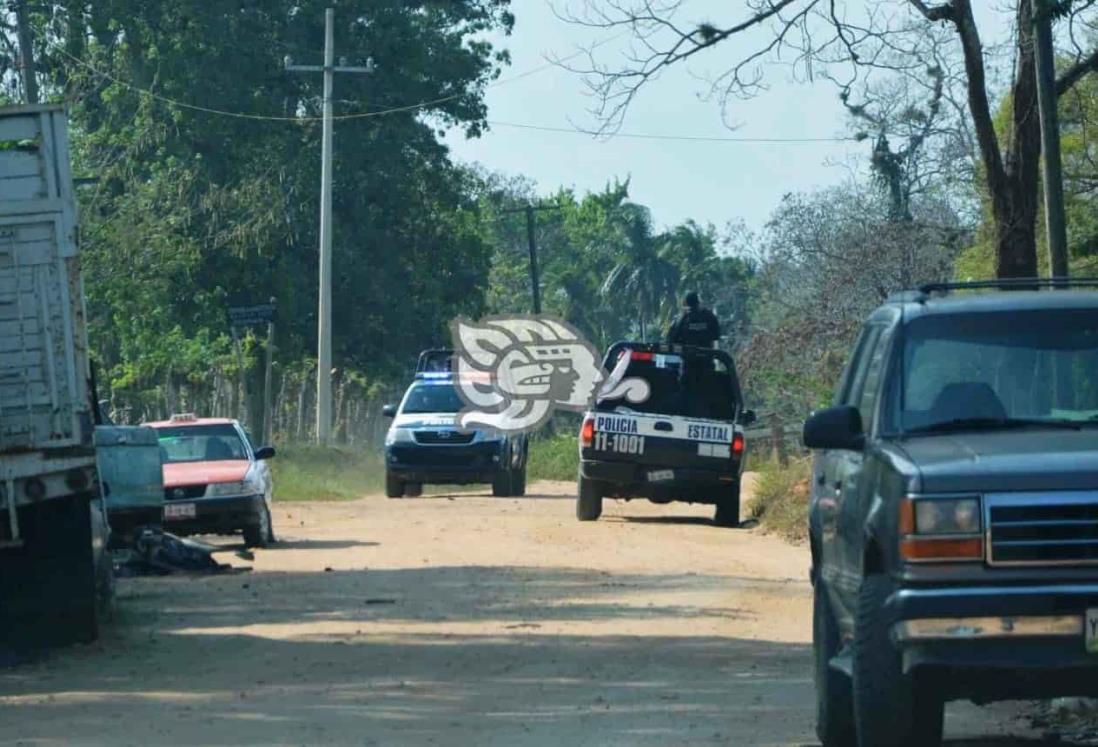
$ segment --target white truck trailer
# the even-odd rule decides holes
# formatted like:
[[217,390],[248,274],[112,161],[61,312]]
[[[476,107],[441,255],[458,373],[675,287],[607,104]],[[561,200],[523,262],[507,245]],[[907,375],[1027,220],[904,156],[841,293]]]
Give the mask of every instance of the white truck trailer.
[[90,370],[77,235],[77,219],[69,157],[66,114],[60,105],[0,107],[0,648],[45,645],[94,639],[97,633],[97,606],[111,573],[105,557],[106,529],[92,438],[97,413]]

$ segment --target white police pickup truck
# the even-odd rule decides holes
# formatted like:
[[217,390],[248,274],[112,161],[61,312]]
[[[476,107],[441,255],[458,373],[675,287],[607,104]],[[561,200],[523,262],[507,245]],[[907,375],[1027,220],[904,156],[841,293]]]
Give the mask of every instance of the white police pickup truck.
[[645,343],[620,342],[611,347],[603,366],[612,373],[602,391],[614,390],[619,381],[636,378],[648,383],[649,395],[643,402],[597,399],[593,409],[585,414],[579,437],[580,467],[578,482],[577,519],[589,522],[600,518],[603,498],[646,498],[658,504],[679,501],[716,505],[715,523],[732,527],[739,524],[740,483],[744,449],[743,427],[754,421],[754,412],[744,409],[734,363],[728,354],[718,350]]

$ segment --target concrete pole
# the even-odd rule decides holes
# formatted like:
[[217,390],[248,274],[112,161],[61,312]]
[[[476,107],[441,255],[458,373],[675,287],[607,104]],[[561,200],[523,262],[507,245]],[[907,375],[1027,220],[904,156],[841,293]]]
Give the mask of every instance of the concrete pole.
[[[264,384],[263,430],[261,436],[262,445],[269,445],[272,439],[273,431],[272,424],[273,418],[272,407],[273,361],[275,333],[275,324],[273,320],[268,322]],[[276,305],[276,299],[272,297],[270,301],[271,305]]]
[[325,11],[325,41],[323,79],[323,115],[321,197],[320,202],[318,348],[317,393],[317,411],[316,430],[318,443],[325,444],[330,440],[332,421],[332,399],[331,386],[332,352],[331,329],[332,253],[332,171],[334,44],[334,10],[330,8]]
[[1033,17],[1036,72],[1042,141],[1045,220],[1050,259],[1049,272],[1051,277],[1069,277],[1068,264],[1060,137],[1059,133],[1054,55],[1050,16],[1046,0],[1031,0]]
[[531,281],[533,313],[537,315],[541,314],[540,280],[535,233],[535,213],[532,205],[527,205],[525,209],[529,250],[529,269]]

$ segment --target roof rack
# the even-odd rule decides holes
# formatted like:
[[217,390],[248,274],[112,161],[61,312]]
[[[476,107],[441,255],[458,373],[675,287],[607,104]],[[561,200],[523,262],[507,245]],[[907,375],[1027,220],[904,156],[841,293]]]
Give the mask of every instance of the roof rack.
[[1015,278],[960,282],[947,282],[926,284],[919,287],[918,291],[925,295],[936,293],[946,293],[958,290],[1000,289],[1007,290],[1046,288],[1093,288],[1098,287],[1098,278],[1092,277],[1078,278],[1056,277],[1054,278]]

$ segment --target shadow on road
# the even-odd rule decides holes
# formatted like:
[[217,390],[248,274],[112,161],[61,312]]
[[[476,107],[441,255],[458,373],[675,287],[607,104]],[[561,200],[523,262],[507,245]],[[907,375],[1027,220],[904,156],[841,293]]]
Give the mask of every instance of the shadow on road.
[[[645,575],[562,568],[453,566],[303,573],[264,573],[246,578],[133,579],[120,586],[120,618],[100,644],[58,652],[48,660],[0,672],[0,714],[6,740],[66,743],[75,733],[97,743],[238,745],[280,743],[435,744],[809,744],[814,706],[809,645],[688,633],[698,620],[746,614],[736,608],[659,603],[660,594],[762,585],[761,581],[700,574]],[[677,619],[682,635],[650,635],[637,621]],[[957,747],[1005,747],[1040,744],[1014,740],[965,741]],[[768,590],[803,595],[794,585],[766,582]],[[538,632],[565,621],[581,632]]]

